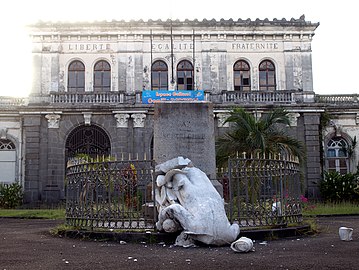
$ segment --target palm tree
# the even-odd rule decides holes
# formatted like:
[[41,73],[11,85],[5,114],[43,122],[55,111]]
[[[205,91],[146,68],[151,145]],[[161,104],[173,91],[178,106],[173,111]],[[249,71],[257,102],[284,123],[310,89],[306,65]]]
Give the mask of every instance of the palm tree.
[[292,137],[287,134],[285,126],[290,126],[289,113],[281,108],[277,108],[264,115],[258,120],[253,114],[247,112],[242,108],[234,108],[225,122],[232,123],[234,127],[217,140],[216,148],[217,152],[217,165],[222,165],[228,158],[244,152],[255,155],[260,154],[273,154],[288,153],[298,157],[301,162],[305,159],[305,148],[302,142]]

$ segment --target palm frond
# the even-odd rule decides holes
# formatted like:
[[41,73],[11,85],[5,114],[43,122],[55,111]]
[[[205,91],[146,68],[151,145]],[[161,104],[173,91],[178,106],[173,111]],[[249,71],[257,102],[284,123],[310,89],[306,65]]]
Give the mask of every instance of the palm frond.
[[305,148],[302,142],[288,135],[285,131],[285,126],[290,126],[290,120],[288,114],[288,112],[281,108],[277,108],[263,115],[260,119],[256,119],[253,114],[247,112],[242,108],[234,108],[225,122],[231,124],[232,129],[217,140],[216,148],[217,152],[217,159],[225,159],[238,153],[246,152],[250,154],[263,153],[268,153],[277,154],[285,152],[296,156],[301,160],[305,160]]

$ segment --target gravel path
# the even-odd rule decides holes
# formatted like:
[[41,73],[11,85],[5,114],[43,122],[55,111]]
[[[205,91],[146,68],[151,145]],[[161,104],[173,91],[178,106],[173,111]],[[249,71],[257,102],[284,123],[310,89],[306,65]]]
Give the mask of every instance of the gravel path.
[[[0,270],[31,269],[149,269],[260,269],[347,269],[359,269],[359,216],[351,216],[349,217],[324,217],[318,218],[321,233],[314,236],[306,236],[268,241],[258,241],[254,243],[255,251],[248,253],[235,253],[228,247],[198,247],[185,249],[161,243],[155,244],[122,244],[115,242],[104,242],[63,238],[51,236],[49,230],[57,225],[60,221],[46,220],[32,220],[0,218]],[[339,241],[338,230],[341,225],[354,228],[353,241],[347,242]]]

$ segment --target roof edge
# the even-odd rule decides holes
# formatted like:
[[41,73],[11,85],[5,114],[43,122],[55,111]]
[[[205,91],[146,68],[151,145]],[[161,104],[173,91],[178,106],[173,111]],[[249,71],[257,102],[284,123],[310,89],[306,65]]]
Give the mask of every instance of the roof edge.
[[213,19],[208,20],[208,19],[199,20],[197,19],[192,20],[186,19],[182,21],[178,19],[172,20],[173,19],[161,20],[162,19],[154,20],[150,19],[146,21],[141,19],[142,20],[131,20],[127,21],[123,20],[99,21],[80,21],[76,22],[64,21],[59,21],[55,22],[49,21],[39,21],[28,26],[33,27],[51,27],[71,25],[75,25],[81,27],[96,25],[101,26],[129,26],[133,27],[150,26],[161,26],[170,24],[175,27],[176,26],[245,26],[297,26],[301,27],[310,26],[314,26],[316,29],[319,25],[319,22],[315,23],[310,22],[305,20],[305,15],[301,15],[298,19],[292,18],[288,21],[286,18],[269,20],[268,18],[262,19],[256,18],[258,19],[253,20],[249,18],[244,20],[243,19],[233,20],[232,18],[228,19],[223,18],[219,20]]

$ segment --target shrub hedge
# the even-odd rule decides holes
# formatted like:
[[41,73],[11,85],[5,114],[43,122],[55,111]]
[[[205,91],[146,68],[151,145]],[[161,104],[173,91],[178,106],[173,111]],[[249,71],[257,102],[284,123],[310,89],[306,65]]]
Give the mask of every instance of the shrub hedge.
[[23,200],[23,193],[22,186],[18,183],[14,182],[16,183],[8,184],[0,184],[0,207],[9,209],[10,208],[15,208],[21,205]]

